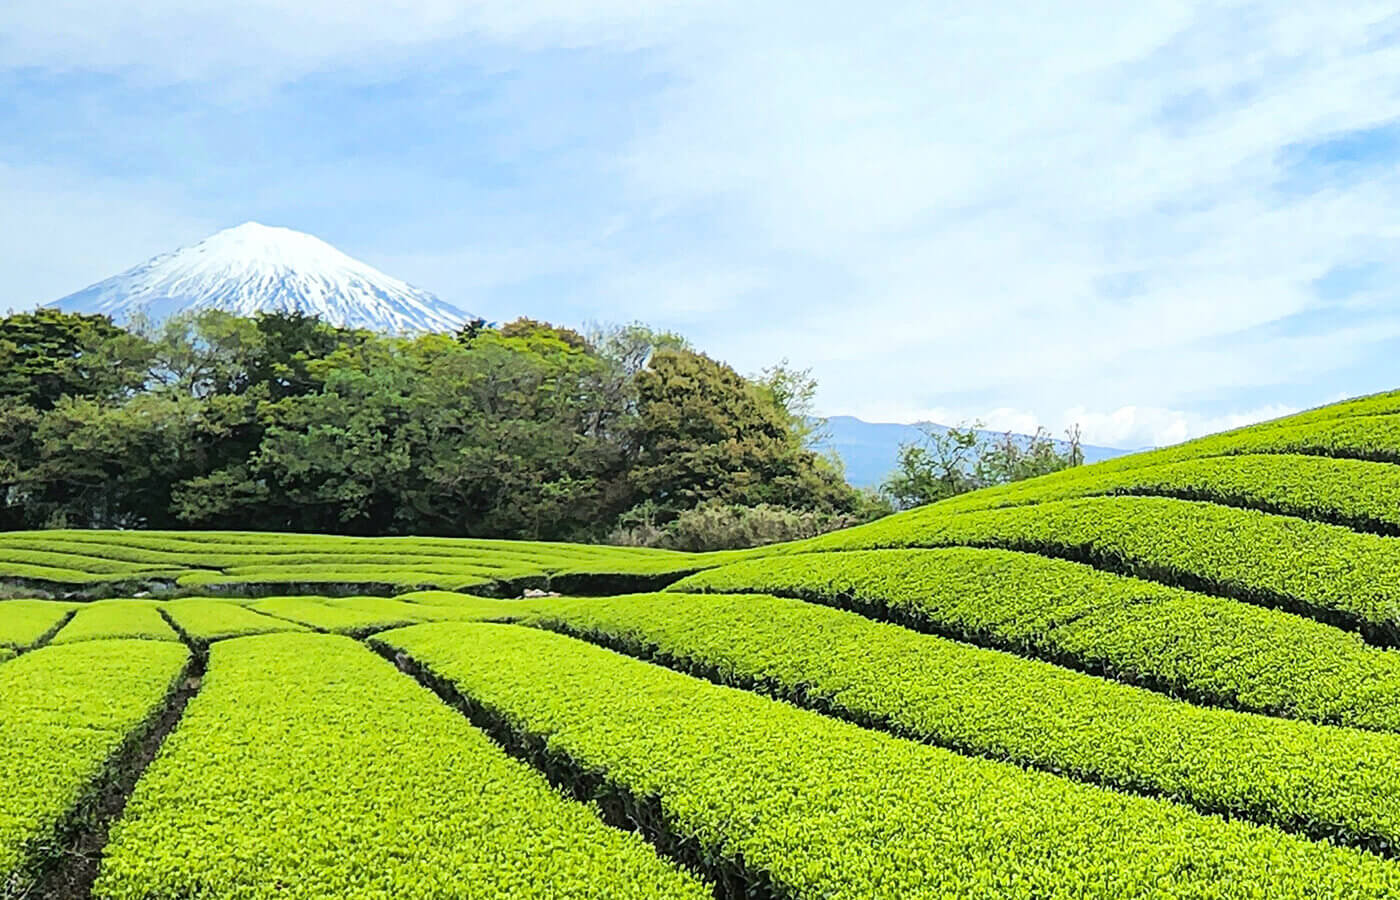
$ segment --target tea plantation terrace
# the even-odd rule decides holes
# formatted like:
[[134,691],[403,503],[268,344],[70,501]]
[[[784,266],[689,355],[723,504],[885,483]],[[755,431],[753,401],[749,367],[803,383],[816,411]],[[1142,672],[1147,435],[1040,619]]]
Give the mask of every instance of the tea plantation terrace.
[[50,531],[0,535],[0,615],[0,897],[194,897],[1251,898],[1400,898],[1400,391],[959,497],[810,541],[710,554],[504,541],[235,533]]

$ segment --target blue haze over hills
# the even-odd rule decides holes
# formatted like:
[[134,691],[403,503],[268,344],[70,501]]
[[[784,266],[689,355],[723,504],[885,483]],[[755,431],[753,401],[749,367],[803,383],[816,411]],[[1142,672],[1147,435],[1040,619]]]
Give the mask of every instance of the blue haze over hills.
[[[827,419],[828,438],[820,444],[820,450],[834,450],[844,463],[847,481],[858,487],[877,487],[896,467],[898,447],[902,443],[920,442],[924,437],[924,426],[946,432],[947,426],[932,424],[871,423],[851,416],[832,416]],[[1136,450],[1083,445],[1085,462],[1096,462],[1131,453]],[[982,431],[988,439],[1000,438],[1004,432]],[[1068,446],[1062,441],[1056,441],[1061,447]]]

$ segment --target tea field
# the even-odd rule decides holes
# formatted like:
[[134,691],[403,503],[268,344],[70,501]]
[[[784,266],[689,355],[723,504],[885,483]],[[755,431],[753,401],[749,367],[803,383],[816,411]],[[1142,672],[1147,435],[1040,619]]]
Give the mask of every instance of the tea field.
[[710,554],[503,541],[208,532],[45,531],[1,534],[0,683],[0,898],[26,898],[822,898],[1400,898],[1400,391],[959,497],[806,542]]

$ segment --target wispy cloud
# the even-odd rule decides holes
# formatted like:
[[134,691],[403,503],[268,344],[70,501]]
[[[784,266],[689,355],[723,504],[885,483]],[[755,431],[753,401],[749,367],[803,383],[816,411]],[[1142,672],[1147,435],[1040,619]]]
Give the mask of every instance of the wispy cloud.
[[815,368],[825,409],[877,418],[974,418],[1082,424],[1095,442],[1161,443],[1253,416],[1396,385],[1389,366],[1400,336],[1395,208],[1400,204],[1400,20],[1389,3],[1000,2],[980,7],[889,1],[879,4],[486,0],[329,3],[19,0],[0,9],[0,79],[19,89],[0,113],[0,199],[44,207],[42,239],[14,213],[0,218],[12,291],[63,293],[104,274],[96,263],[131,251],[115,268],[247,217],[313,230],[350,252],[498,319],[521,313],[575,321],[640,318],[686,329],[699,343],[749,371],[783,356]]

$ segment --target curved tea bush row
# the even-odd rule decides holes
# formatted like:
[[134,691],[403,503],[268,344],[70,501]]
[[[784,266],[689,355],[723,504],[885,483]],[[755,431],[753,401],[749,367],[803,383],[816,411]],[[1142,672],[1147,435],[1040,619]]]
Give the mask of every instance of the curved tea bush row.
[[1367,646],[1357,635],[1290,614],[1105,573],[1081,564],[1010,551],[953,548],[938,550],[887,550],[791,555],[739,563],[691,576],[667,590],[780,594],[846,608],[922,630],[1026,653],[1202,702],[1314,721],[1400,732],[1400,653]]
[[384,629],[425,622],[467,618],[471,614],[466,610],[380,597],[358,597],[336,598],[291,596],[268,598],[250,603],[245,610],[329,632],[355,636],[360,636]]
[[320,597],[285,596],[262,599],[247,605],[248,610],[323,631],[347,635],[362,635],[388,627],[415,623],[422,620],[405,616],[392,617],[386,620],[383,616],[363,611],[327,606]]
[[175,642],[179,637],[162,616],[158,602],[146,600],[102,600],[82,605],[69,622],[53,637],[52,644],[63,644],[84,641],[123,638],[138,638]]
[[182,644],[134,640],[112,640],[38,649],[0,665],[0,773],[4,774],[0,796],[0,893],[7,886],[18,888],[26,881],[25,872],[40,864],[52,853],[56,830],[97,784],[110,758],[158,712],[184,672],[189,656]]
[[927,508],[793,545],[803,550],[903,547],[975,546],[1022,550],[1087,562],[1103,568],[1264,605],[1280,607],[1348,627],[1359,627],[1368,638],[1384,644],[1400,643],[1400,540],[1358,533],[1337,526],[1206,503],[1155,497],[1110,497],[1048,502],[1036,506],[947,514]]
[[[363,597],[327,598],[322,601],[328,607],[354,611],[379,617],[380,622],[426,622],[463,619],[472,617],[472,610],[468,607],[440,606],[426,599],[415,602],[406,600],[401,597],[391,598],[369,596]],[[497,601],[501,603],[509,603],[515,601]]]
[[1194,458],[1253,453],[1287,453],[1326,456],[1383,462],[1400,462],[1400,415],[1392,410],[1385,413],[1295,421],[1283,420],[1207,436],[1181,444],[1115,458],[1094,464],[1095,469],[1115,471]]
[[515,618],[554,598],[514,599],[488,598],[470,594],[436,590],[428,590],[397,595],[394,600],[418,605],[450,610],[463,618],[478,619],[504,619]]
[[704,855],[734,859],[791,898],[1098,897],[1380,897],[1400,894],[1400,867],[1354,850],[1316,843],[1260,826],[1203,816],[1175,804],[1126,795],[877,733],[742,691],[720,687],[556,634],[508,625],[444,623],[388,633],[382,639],[453,685],[486,715],[494,714],[556,764],[601,776],[609,789],[637,798],[655,798],[666,829],[696,842]]
[[56,542],[81,546],[83,555],[121,559],[134,553],[157,554],[140,556],[130,561],[179,561],[175,557],[260,556],[269,557],[307,555],[423,556],[462,561],[505,559],[519,562],[567,564],[572,561],[683,558],[688,555],[677,551],[642,548],[463,538],[385,537],[203,531],[199,532],[51,530],[38,532],[0,532],[0,547],[40,550]]
[[1400,834],[1400,737],[1199,707],[1045,663],[869,621],[858,615],[788,599],[754,595],[669,594],[551,601],[522,622],[572,634],[712,680],[762,692],[912,738],[1125,789],[1171,797],[1201,808],[1379,849],[1391,848]]
[[193,598],[170,600],[160,608],[187,639],[197,644],[206,645],[216,640],[258,634],[305,630],[305,625],[261,614],[238,604],[220,600]]
[[1091,496],[1118,495],[1151,495],[1212,502],[1343,525],[1353,529],[1389,535],[1400,535],[1400,465],[1323,457],[1281,454],[1211,457],[1117,471],[1103,471],[1092,465],[1071,470],[1073,476],[1029,480],[969,493],[930,506],[941,513],[975,511]]
[[474,588],[513,592],[523,587],[545,587],[554,573],[565,573],[563,583],[585,590],[615,584],[634,568],[642,584],[663,584],[699,567],[694,556],[677,552],[634,548],[437,538],[361,538],[318,535],[203,532],[60,531],[0,533],[0,578],[19,579],[39,586],[80,587],[112,593],[136,590],[134,586],[150,580],[173,580],[191,592],[278,593],[275,585],[294,585],[303,591],[325,593],[353,585],[386,593],[421,588],[461,589]]
[[657,856],[639,837],[605,826],[587,806],[565,800],[538,774],[509,757],[456,713],[362,646],[336,636],[287,634],[234,639],[213,645],[205,685],[140,783],[112,834],[92,897],[108,900],[141,900],[156,897],[446,898],[710,898],[707,887]]
[[274,567],[250,571],[241,575],[228,575],[216,572],[196,572],[181,576],[177,580],[179,587],[219,592],[237,593],[241,591],[265,592],[278,586],[292,586],[312,592],[325,592],[340,587],[402,591],[432,588],[463,590],[489,588],[497,582],[494,577],[475,575],[448,575],[439,573],[376,567],[357,573],[347,571],[347,567],[333,566],[317,570],[305,570],[294,573],[281,572]]
[[9,600],[0,602],[0,648],[10,648],[16,650],[25,650],[41,642],[53,633],[72,614],[73,604],[60,602],[36,600]]
[[112,560],[94,556],[54,551],[50,549],[35,550],[0,547],[0,568],[7,570],[12,566],[32,566],[77,571],[92,575],[114,575],[128,578],[139,577],[151,572],[166,571],[161,569],[154,569],[148,564]]

